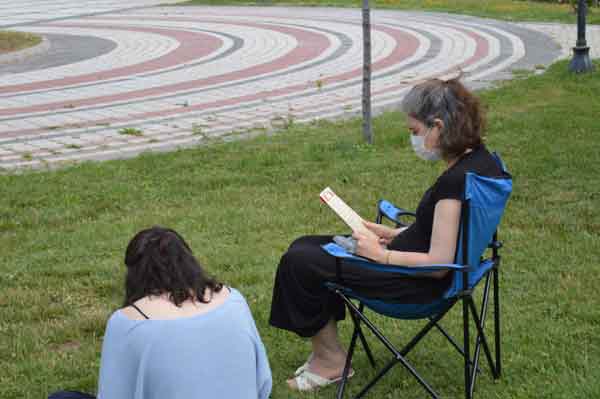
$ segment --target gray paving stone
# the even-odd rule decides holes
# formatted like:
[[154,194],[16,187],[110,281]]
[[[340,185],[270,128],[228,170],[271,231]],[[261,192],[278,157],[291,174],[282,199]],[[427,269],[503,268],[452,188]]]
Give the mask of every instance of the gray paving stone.
[[[18,29],[44,32],[53,46],[45,56],[33,57],[19,64],[0,66],[0,109],[27,108],[39,104],[42,108],[0,117],[0,129],[7,132],[23,131],[23,135],[0,137],[0,151],[21,156],[31,151],[44,155],[48,162],[122,157],[152,149],[165,149],[198,144],[203,136],[235,138],[259,133],[261,128],[282,128],[292,120],[297,122],[323,118],[354,117],[360,109],[360,73],[317,86],[317,81],[359,71],[362,59],[360,13],[349,9],[272,7],[261,9],[262,16],[258,18],[254,7],[191,7],[151,8],[122,11],[123,3],[117,1],[63,0],[60,7],[49,1],[24,0],[20,13],[9,10],[1,24],[19,25]],[[494,37],[488,44],[490,58],[485,58],[466,75],[466,83],[473,88],[487,87],[498,80],[510,78],[513,69],[532,69],[568,55],[573,42],[574,25],[511,23],[456,15],[385,10],[373,10],[374,23],[405,32],[399,38],[374,32],[375,59],[396,46],[404,48],[406,35],[429,40],[432,45],[411,62],[402,63],[403,58],[394,59],[386,69],[374,70],[374,113],[395,107],[405,91],[405,84],[430,76],[439,76],[476,45],[471,36]],[[219,49],[214,53],[171,65],[164,69],[143,69],[163,61],[184,44],[173,39],[183,31],[200,35],[210,34],[234,44],[233,50]],[[245,75],[244,69],[287,57],[298,43],[289,33],[290,25],[306,36],[327,38],[323,52],[301,62],[297,60]],[[268,17],[269,29],[259,29],[223,24],[188,26],[177,20],[180,16],[238,20],[241,14],[261,25]],[[593,57],[600,52],[600,27],[591,26],[588,31]],[[143,137],[122,135],[118,132],[128,126],[143,130]],[[57,34],[55,23],[65,25],[94,26],[93,30],[65,27]],[[126,6],[157,4],[151,0],[132,0]],[[136,31],[114,30],[116,22],[135,27]],[[320,46],[317,39],[312,39],[303,52]],[[162,35],[144,33],[147,28],[161,28]],[[88,79],[105,71],[110,75],[103,80]],[[0,14],[9,9],[6,0],[0,0]],[[279,23],[286,25],[286,35],[276,31]],[[82,18],[80,14],[106,13],[96,17]],[[63,157],[51,156],[53,150],[60,151]],[[193,129],[202,129],[202,135],[193,135]],[[19,82],[21,88],[12,87],[10,81]],[[25,18],[22,10],[32,10]],[[69,83],[54,83],[59,78]],[[49,106],[60,101],[60,107]]]

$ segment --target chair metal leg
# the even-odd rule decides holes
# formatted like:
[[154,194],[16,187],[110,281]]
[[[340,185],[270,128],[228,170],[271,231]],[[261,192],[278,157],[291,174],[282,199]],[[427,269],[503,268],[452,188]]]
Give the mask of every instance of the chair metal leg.
[[[400,351],[377,329],[363,313],[364,304],[360,303],[358,308],[341,290],[334,290],[344,301],[351,315],[355,327],[352,337],[340,386],[338,387],[337,398],[342,399],[351,365],[351,360],[356,347],[357,338],[360,339],[373,365],[372,354],[360,326],[361,322],[373,333],[394,356],[374,378],[360,391],[356,398],[361,398],[398,363],[408,370],[424,389],[435,399],[440,398],[431,387],[416,371],[407,361],[405,357],[434,326],[445,336],[464,357],[465,399],[472,399],[477,373],[481,371],[478,366],[481,345],[494,375],[499,372],[491,357],[491,352],[484,331],[484,324],[486,319],[489,302],[490,280],[492,276],[488,274],[485,285],[483,301],[480,314],[470,294],[462,298],[463,304],[463,335],[464,345],[462,349],[444,329],[437,323],[445,315],[452,306],[430,320],[408,344]],[[470,315],[472,315],[477,334],[473,359],[471,359],[470,324]],[[498,283],[494,274],[494,289]],[[496,360],[498,357],[498,352],[496,352]]]
[[385,367],[378,373],[376,377],[371,380],[359,393],[354,399],[359,399],[363,398],[370,389],[397,364],[400,363],[404,365],[431,396],[434,399],[440,399],[436,392],[430,387],[408,363],[401,356],[393,359],[387,363]]
[[393,353],[397,352],[393,345],[363,314],[359,312],[359,310],[354,303],[351,302],[349,298],[348,298],[340,291],[336,291],[341,297],[344,300],[350,311],[354,313],[376,336],[384,345],[389,350]]
[[362,331],[363,330],[359,328],[359,337],[367,355],[369,362],[373,368],[376,368],[376,362],[373,355],[371,350],[366,340]]
[[442,327],[437,323],[434,324],[436,328],[451,344],[463,357],[464,355],[464,351],[451,335]]
[[469,323],[469,307],[467,302],[471,299],[468,297],[462,297],[463,305],[463,346],[465,355],[464,372],[464,377],[465,395],[466,399],[472,399],[470,388],[470,373],[471,369],[470,364],[470,346]]
[[402,364],[434,399],[439,399],[439,397],[427,383],[406,360],[404,357],[375,326],[371,323],[369,319],[361,313],[354,303],[352,303],[340,290],[335,290],[346,303],[350,311],[354,313],[384,345],[394,354],[395,358],[389,363],[384,368],[357,396],[357,399],[361,397],[380,379],[397,363]]
[[[342,399],[347,382],[353,356],[356,346],[356,339],[359,337],[370,361],[374,368],[374,361],[372,353],[360,326],[360,319],[350,307],[346,304],[348,308],[350,315],[354,325],[354,329],[347,355],[341,382],[338,386],[336,398],[338,399]],[[364,309],[364,303],[359,303],[359,311],[362,313]],[[335,292],[344,299],[344,297],[341,292]]]
[[494,379],[499,379],[502,371],[501,366],[501,342],[500,319],[500,310],[499,287],[499,272],[498,268],[500,260],[498,257],[496,268],[494,266],[493,273],[494,295],[494,325],[495,345],[496,365],[496,369],[494,375]]
[[343,373],[342,374],[342,378],[338,386],[336,397],[338,399],[342,399],[344,394],[345,388],[347,382],[353,356],[356,344],[356,340],[359,333],[356,322],[355,318],[352,314],[352,318],[355,324],[355,326],[347,354],[346,361],[344,367]]
[[389,370],[399,362],[395,359],[395,358],[386,364],[386,365],[377,375],[377,376],[372,379],[359,393],[355,398],[356,399],[362,398]]
[[[439,325],[439,323],[435,323],[435,326],[442,334],[460,354],[464,357],[465,357],[465,353],[458,343],[456,341],[444,328]],[[477,371],[477,372],[481,372],[481,369],[477,366],[478,367],[474,367]],[[473,368],[474,364],[471,361],[470,363]]]
[[416,345],[436,324],[440,320],[442,319],[452,306],[450,305],[447,309],[431,319],[415,336],[411,341],[404,346],[400,352],[401,356],[406,356]]
[[477,310],[471,298],[468,302],[469,308],[470,306],[472,316],[474,320],[474,323],[478,333],[481,337],[482,344],[484,349],[484,352],[486,356],[491,370],[493,371],[495,368],[491,355],[490,349],[479,318],[477,314]]
[[[481,336],[482,335],[478,334],[476,339],[474,355],[473,360],[473,368],[471,372],[470,391],[472,397],[477,377],[476,368],[479,372],[479,362],[481,346]],[[489,300],[490,280],[491,276],[488,272],[488,276],[487,274],[483,294],[483,298],[482,305],[479,317],[481,321],[482,330],[484,329],[488,306]],[[492,367],[492,373],[494,373],[494,369]]]
[[398,353],[395,358],[390,361],[377,375],[374,379],[369,382],[359,393],[355,398],[356,399],[362,398],[385,374],[390,371],[392,367],[399,363],[403,365],[417,380],[424,389],[430,394],[433,399],[439,399],[439,397],[435,391],[432,388],[400,354]]
[[[373,368],[376,368],[376,363],[374,357],[370,348],[366,340],[361,327],[360,326],[360,320],[356,320],[354,317],[353,320],[356,329],[358,329],[358,335],[364,348],[370,363]],[[359,310],[362,314],[364,310],[364,304],[360,302],[359,309]]]

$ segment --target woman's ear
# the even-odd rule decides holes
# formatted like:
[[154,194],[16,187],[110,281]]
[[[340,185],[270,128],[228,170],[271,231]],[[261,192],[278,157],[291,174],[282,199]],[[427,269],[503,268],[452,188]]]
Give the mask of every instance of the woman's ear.
[[443,130],[445,126],[443,120],[439,119],[440,118],[435,118],[433,121],[433,126],[436,126],[440,132],[443,131]]

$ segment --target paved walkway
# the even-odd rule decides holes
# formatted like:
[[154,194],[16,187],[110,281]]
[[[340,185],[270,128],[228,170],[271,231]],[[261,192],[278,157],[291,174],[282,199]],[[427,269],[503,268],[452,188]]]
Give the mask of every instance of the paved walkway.
[[[66,0],[44,2],[48,7],[35,23],[30,11],[43,2],[29,0],[18,12],[3,19],[4,27],[43,34],[50,43],[49,51],[15,63],[0,64],[0,169],[53,166],[71,162],[130,157],[145,151],[162,151],[201,143],[215,137],[257,133],[294,122],[354,115],[360,112],[362,39],[359,11],[350,9],[227,7],[186,7],[140,8],[108,12],[123,3],[112,0],[100,1]],[[377,10],[373,13],[374,105],[377,110],[396,105],[413,83],[430,76],[449,76],[462,69],[469,85],[476,88],[510,77],[510,70],[540,67],[567,55],[575,37],[574,28],[551,24],[516,24],[452,15]],[[600,28],[592,27],[589,32],[594,51],[600,48]],[[153,3],[149,0],[128,0],[127,7],[139,7]],[[16,9],[0,0],[0,13]]]
[[173,4],[181,2],[183,0],[129,0],[125,1],[119,0],[0,0],[0,28],[12,27],[27,24],[56,20],[78,16],[92,15],[110,12],[120,11],[164,4]]

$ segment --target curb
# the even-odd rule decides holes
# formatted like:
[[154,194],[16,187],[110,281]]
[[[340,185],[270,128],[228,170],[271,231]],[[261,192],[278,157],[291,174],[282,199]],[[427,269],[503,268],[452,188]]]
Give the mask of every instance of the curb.
[[0,56],[0,65],[4,65],[9,64],[20,62],[28,58],[33,56],[38,55],[45,53],[50,49],[51,45],[49,40],[45,36],[41,36],[42,40],[38,45],[21,50],[13,52],[8,53]]

